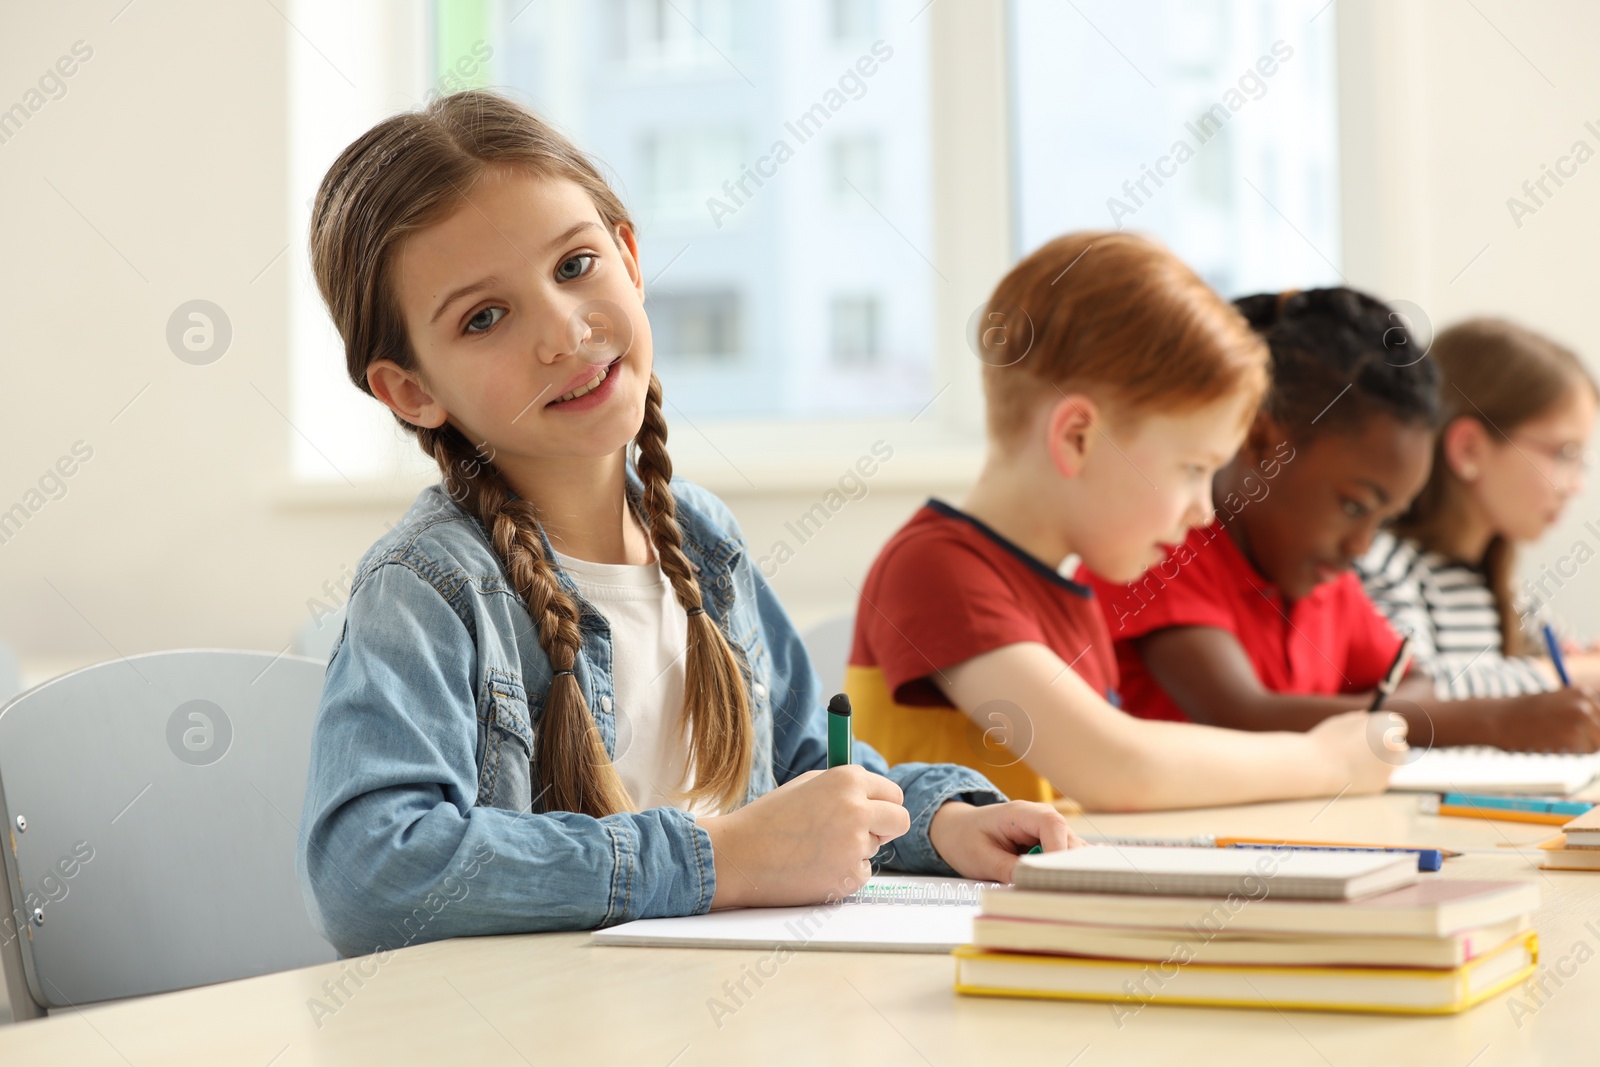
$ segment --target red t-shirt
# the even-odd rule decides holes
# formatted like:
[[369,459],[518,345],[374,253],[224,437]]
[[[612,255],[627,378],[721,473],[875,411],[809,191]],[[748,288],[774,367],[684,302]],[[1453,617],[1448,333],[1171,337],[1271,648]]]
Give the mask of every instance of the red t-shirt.
[[987,733],[948,701],[929,676],[984,653],[1023,641],[1047,645],[1097,692],[1116,705],[1117,666],[1106,624],[1090,586],[1067,578],[975,518],[932,499],[884,546],[861,589],[846,685],[855,708],[857,735],[880,750],[891,764],[910,761],[955,762],[975,767],[1011,797],[1050,799],[1049,786],[1021,761],[1029,738],[1021,736],[1011,755],[997,754],[988,743],[999,736],[1006,745],[1031,727],[1001,714]]
[[1263,687],[1276,693],[1331,694],[1372,691],[1387,672],[1402,640],[1371,603],[1356,573],[1346,572],[1291,605],[1249,562],[1218,520],[1207,527],[1191,530],[1184,543],[1134,583],[1117,586],[1090,575],[1115,644],[1125,710],[1142,718],[1188,721],[1188,717],[1150,676],[1133,642],[1156,630],[1184,626],[1214,626],[1234,635],[1245,650]]

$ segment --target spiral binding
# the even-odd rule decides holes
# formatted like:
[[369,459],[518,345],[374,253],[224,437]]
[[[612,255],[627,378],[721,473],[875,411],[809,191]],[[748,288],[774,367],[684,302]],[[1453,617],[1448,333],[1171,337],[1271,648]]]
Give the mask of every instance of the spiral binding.
[[933,906],[972,906],[980,904],[981,891],[985,888],[997,888],[1001,884],[997,882],[963,883],[904,883],[881,885],[870,884],[842,899],[842,903]]

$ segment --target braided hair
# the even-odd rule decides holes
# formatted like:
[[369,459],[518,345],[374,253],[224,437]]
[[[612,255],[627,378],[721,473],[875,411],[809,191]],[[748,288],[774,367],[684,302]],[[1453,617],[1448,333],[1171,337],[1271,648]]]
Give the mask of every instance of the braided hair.
[[[379,358],[416,373],[419,369],[398,305],[392,271],[405,237],[443,219],[460,207],[466,192],[493,167],[575,182],[587,192],[610,232],[633,223],[594,163],[553,127],[515,102],[493,92],[473,90],[434,99],[423,109],[390,116],[342,151],[319,186],[311,221],[311,257],[317,284],[345,346],[348,376],[370,395],[366,369]],[[523,599],[554,674],[536,722],[535,771],[546,784],[544,808],[600,816],[634,809],[574,674],[581,641],[577,603],[558,581],[556,565],[545,553],[538,508],[514,493],[497,467],[450,422],[431,429],[395,417],[439,466],[450,499],[482,525],[515,591]],[[643,485],[641,522],[687,619],[686,672],[680,736],[687,735],[692,782],[685,799],[712,802],[724,811],[744,802],[753,755],[754,731],[741,661],[721,628],[705,611],[701,588],[676,519],[660,381],[651,374],[634,463]]]
[[1359,431],[1376,414],[1386,414],[1403,423],[1437,429],[1441,416],[1438,367],[1423,353],[1403,316],[1371,295],[1340,287],[1252,295],[1237,299],[1234,304],[1269,345],[1273,380],[1261,409],[1297,440],[1305,441],[1323,433]]

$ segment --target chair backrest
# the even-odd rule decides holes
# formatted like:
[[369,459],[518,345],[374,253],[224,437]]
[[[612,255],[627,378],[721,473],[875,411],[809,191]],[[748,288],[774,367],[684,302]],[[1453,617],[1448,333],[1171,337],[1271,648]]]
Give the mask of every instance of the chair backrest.
[[802,632],[801,639],[824,687],[823,699],[842,689],[853,636],[855,614],[853,611],[822,620]]
[[183,988],[331,961],[336,952],[311,926],[296,879],[295,850],[314,723],[324,678],[324,664],[300,657],[231,650],[179,650],[132,657],[77,670],[24,692],[0,707],[0,811],[14,849],[5,849],[4,954],[13,1010],[20,1020],[56,1008]]
[[303,622],[296,630],[292,638],[291,650],[294,654],[314,659],[326,664],[331,657],[334,645],[342,632],[345,620],[345,607],[341,605],[331,611]]
[[19,661],[13,649],[6,643],[0,641],[0,705],[23,690]]

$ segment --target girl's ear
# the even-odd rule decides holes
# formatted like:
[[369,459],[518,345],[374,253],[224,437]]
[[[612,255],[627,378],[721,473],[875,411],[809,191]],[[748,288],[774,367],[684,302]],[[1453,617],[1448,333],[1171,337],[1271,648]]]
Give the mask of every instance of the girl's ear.
[[1072,478],[1080,473],[1090,450],[1100,417],[1100,410],[1092,399],[1080,393],[1063,396],[1050,410],[1046,422],[1046,443],[1052,463],[1063,477]]
[[408,423],[425,428],[438,428],[448,419],[448,412],[433,398],[415,372],[403,369],[391,359],[376,359],[367,367],[366,378],[373,395]]
[[1469,415],[1462,415],[1451,421],[1441,432],[1441,442],[1445,461],[1450,471],[1459,479],[1469,483],[1475,481],[1486,464],[1491,443],[1487,430],[1479,420]]
[[639,264],[639,258],[635,232],[626,222],[616,226],[616,241],[630,279],[641,296],[643,296],[643,279]]

